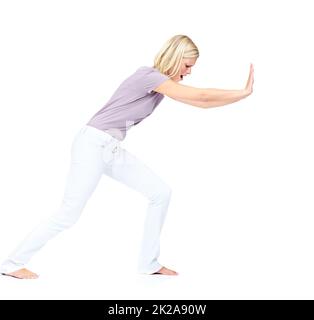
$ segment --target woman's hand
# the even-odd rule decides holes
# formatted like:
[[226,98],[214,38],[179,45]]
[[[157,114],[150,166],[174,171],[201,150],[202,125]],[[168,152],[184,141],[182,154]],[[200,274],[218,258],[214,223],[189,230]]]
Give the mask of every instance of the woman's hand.
[[250,66],[250,71],[248,79],[246,85],[245,89],[244,89],[247,96],[251,94],[253,91],[254,75],[254,68],[252,64]]

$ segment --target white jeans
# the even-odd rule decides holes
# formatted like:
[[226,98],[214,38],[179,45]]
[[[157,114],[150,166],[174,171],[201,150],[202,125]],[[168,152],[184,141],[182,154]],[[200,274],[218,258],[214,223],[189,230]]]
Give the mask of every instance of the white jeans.
[[0,267],[0,273],[12,272],[23,267],[39,249],[60,232],[72,226],[79,218],[83,209],[98,183],[102,175],[105,174],[119,181],[141,193],[148,199],[148,206],[145,220],[144,229],[137,270],[141,273],[154,273],[162,267],[157,261],[160,250],[159,238],[171,196],[171,188],[134,156],[121,147],[119,141],[107,133],[90,126],[85,125],[77,134],[74,139],[71,151],[71,164],[64,195],[60,209],[47,220],[37,226]]

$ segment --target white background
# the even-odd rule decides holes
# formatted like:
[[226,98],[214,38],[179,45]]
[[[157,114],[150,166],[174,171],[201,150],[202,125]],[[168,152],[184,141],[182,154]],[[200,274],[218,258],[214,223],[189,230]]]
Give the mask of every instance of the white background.
[[311,1],[188,1],[182,0],[168,1],[101,1],[89,0],[19,1],[0,1],[0,123],[1,145],[0,170],[0,260],[4,259],[34,226],[57,210],[61,201],[70,160],[70,148],[74,135],[106,102],[120,83],[141,65],[152,65],[155,55],[166,40],[176,34],[188,34],[199,47],[200,57],[185,83],[193,86],[238,89],[245,85],[251,61],[255,67],[254,95],[233,105],[205,110],[182,104],[166,98],[150,117],[130,131],[122,145],[142,160],[173,187],[173,195],[162,235],[160,263],[180,272],[179,277],[144,276],[136,273],[137,257],[147,201],[140,194],[104,176],[75,227],[61,234],[46,245],[32,260],[28,267],[41,274],[37,281],[22,281],[7,277],[0,277],[0,298],[5,299],[307,299],[314,299],[313,217],[314,163],[313,142],[313,62]]

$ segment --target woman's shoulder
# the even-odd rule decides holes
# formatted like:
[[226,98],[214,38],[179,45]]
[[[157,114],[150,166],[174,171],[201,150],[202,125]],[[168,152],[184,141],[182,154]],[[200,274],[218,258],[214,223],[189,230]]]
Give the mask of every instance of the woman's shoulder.
[[148,73],[150,73],[155,72],[160,73],[159,70],[151,66],[140,66],[137,70],[137,72]]

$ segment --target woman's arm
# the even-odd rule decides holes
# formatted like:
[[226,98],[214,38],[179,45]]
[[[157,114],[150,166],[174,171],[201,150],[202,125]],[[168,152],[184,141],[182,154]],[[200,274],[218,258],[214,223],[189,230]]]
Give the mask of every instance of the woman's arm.
[[210,88],[206,89],[196,88],[179,84],[171,80],[167,80],[154,90],[178,101],[191,105],[203,108],[217,107],[233,103],[242,99],[246,97],[252,93],[253,89],[254,75],[253,76],[254,70],[252,65],[251,65],[248,79],[245,88],[241,90],[234,90],[214,89]]
[[209,89],[212,90],[219,90],[221,94],[220,98],[216,100],[211,100],[203,102],[201,101],[185,99],[176,99],[176,101],[179,101],[184,103],[190,105],[203,108],[209,108],[222,106],[236,102],[248,96],[249,94],[244,90],[227,90],[213,89]]

